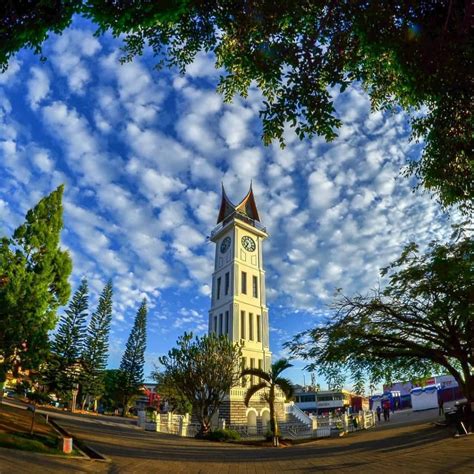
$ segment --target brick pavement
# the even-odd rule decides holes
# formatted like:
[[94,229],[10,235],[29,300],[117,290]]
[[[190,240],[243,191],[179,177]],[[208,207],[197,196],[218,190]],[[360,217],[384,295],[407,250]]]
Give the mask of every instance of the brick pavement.
[[409,417],[401,422],[388,423],[375,429],[360,432],[336,439],[324,439],[288,448],[274,449],[215,443],[139,431],[123,426],[114,427],[71,420],[61,422],[64,426],[95,448],[112,459],[110,464],[75,462],[63,467],[59,460],[49,467],[48,462],[42,462],[41,466],[25,462],[25,457],[21,454],[23,464],[12,464],[10,459],[9,469],[3,471],[2,463],[5,459],[4,450],[0,450],[0,474],[81,472],[138,473],[142,474],[153,473],[276,473],[280,472],[295,473],[325,472],[370,473],[459,473],[474,474],[474,436],[456,439],[446,429],[433,427],[425,418],[414,416],[411,425]]

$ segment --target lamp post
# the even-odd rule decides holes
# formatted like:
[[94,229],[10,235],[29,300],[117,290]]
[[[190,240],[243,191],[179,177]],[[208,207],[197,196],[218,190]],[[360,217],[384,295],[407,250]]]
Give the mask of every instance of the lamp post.
[[74,413],[76,408],[76,403],[77,397],[79,390],[79,385],[76,381],[76,383],[73,383],[72,394],[72,401],[71,412]]

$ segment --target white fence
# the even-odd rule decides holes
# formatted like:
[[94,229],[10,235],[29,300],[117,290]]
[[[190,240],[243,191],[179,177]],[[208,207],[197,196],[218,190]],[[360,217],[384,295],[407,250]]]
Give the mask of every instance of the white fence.
[[[371,411],[362,411],[356,414],[348,414],[321,416],[309,416],[303,413],[305,419],[298,413],[294,413],[292,409],[287,408],[287,422],[279,421],[278,428],[283,437],[295,439],[312,438],[320,438],[334,436],[340,436],[344,434],[364,429],[368,429],[375,426],[375,413]],[[154,431],[186,437],[194,437],[201,427],[196,423],[191,423],[189,415],[175,415],[171,413],[163,414],[152,414],[148,416],[143,412],[139,412],[138,425],[148,431]],[[238,432],[243,439],[261,439],[266,436],[268,429],[260,425],[256,426],[238,425],[225,425],[224,420],[219,420],[218,424],[220,428],[226,427]]]
[[197,433],[199,431],[200,425],[196,423],[191,423],[189,415],[176,415],[171,413],[161,414],[157,413],[147,414],[143,411],[138,412],[138,426],[143,428],[147,431],[154,431],[186,437],[194,437]]

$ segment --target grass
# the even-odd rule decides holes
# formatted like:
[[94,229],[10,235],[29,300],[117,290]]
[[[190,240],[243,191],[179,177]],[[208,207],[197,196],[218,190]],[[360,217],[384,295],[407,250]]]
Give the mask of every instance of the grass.
[[58,449],[58,441],[50,437],[38,435],[31,435],[23,433],[0,433],[0,447],[17,449],[21,450],[41,453],[63,455],[62,451]]
[[[37,414],[36,418],[34,434],[30,436],[29,431],[31,423],[32,412],[3,404],[0,404],[0,447],[17,449],[26,451],[67,456],[58,447],[59,437],[55,430],[49,425],[41,415]],[[78,451],[73,449],[72,455],[79,455]]]

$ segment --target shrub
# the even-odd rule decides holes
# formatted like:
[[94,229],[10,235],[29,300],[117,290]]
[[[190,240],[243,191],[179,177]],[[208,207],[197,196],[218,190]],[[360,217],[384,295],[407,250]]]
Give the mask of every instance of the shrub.
[[223,442],[233,440],[237,441],[241,438],[239,433],[237,431],[229,429],[218,429],[213,431],[212,431],[208,434],[207,439],[214,441],[219,441]]
[[[273,439],[273,434],[271,430],[269,429],[268,429],[265,435],[265,439],[268,441],[272,441]],[[279,438],[281,437],[281,433],[279,429],[277,429],[276,437],[277,436]]]

